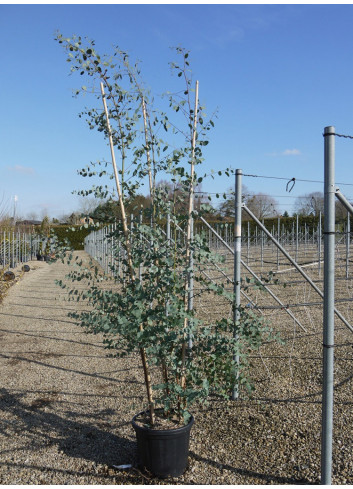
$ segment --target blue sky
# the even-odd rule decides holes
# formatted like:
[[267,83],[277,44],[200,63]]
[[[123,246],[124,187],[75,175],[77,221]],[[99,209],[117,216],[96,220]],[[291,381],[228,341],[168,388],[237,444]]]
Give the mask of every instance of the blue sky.
[[[180,45],[189,50],[194,77],[200,84],[200,101],[206,105],[208,114],[218,109],[218,114],[206,153],[205,171],[223,169],[227,167],[241,168],[245,174],[323,181],[323,128],[334,124],[338,133],[353,135],[353,5],[235,5],[179,5],[175,4],[155,5],[8,5],[0,4],[0,38],[1,52],[0,91],[1,107],[0,130],[0,196],[13,207],[14,195],[18,196],[17,213],[24,217],[34,212],[40,217],[46,212],[54,218],[79,208],[79,199],[70,193],[86,184],[75,172],[90,162],[102,159],[110,160],[109,148],[100,134],[90,131],[78,114],[87,102],[82,98],[74,99],[71,92],[82,84],[80,77],[68,76],[69,68],[63,49],[54,39],[55,31],[60,30],[65,37],[75,34],[95,39],[98,52],[111,52],[111,46],[117,44],[135,59],[140,59],[144,79],[158,97],[177,82],[171,75],[168,63],[176,58],[170,48]],[[324,189],[321,183],[297,182],[291,193],[286,192],[286,180],[245,177],[244,184],[253,192],[265,192],[276,197],[282,212],[291,210],[296,196]],[[353,141],[336,137],[336,181],[353,185]],[[223,177],[203,184],[203,191],[224,193],[234,182]],[[350,199],[353,195],[353,187],[341,185],[341,189]]]

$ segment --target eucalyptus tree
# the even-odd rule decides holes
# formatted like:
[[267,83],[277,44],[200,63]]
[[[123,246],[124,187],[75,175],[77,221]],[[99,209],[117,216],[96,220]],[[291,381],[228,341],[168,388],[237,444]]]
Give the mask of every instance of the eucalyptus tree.
[[[241,310],[241,321],[234,325],[233,316],[228,314],[211,322],[202,318],[193,302],[193,281],[197,281],[202,295],[226,298],[232,309],[235,297],[221,284],[216,284],[203,273],[204,268],[219,262],[219,257],[212,253],[206,240],[193,232],[193,218],[210,210],[208,205],[194,206],[195,189],[206,177],[201,170],[204,147],[208,145],[208,133],[214,125],[212,119],[207,119],[198,97],[198,83],[193,83],[189,63],[189,52],[180,47],[176,49],[178,61],[171,63],[172,70],[183,83],[182,90],[166,94],[170,112],[156,111],[152,97],[142,81],[139,66],[131,63],[127,53],[116,46],[112,55],[99,55],[93,41],[79,37],[65,38],[58,32],[57,40],[64,47],[71,70],[88,80],[76,93],[86,92],[95,97],[94,108],[87,108],[79,115],[86,119],[89,127],[102,133],[109,143],[112,157],[112,165],[105,161],[92,163],[78,172],[84,177],[101,177],[103,183],[77,193],[120,203],[120,218],[108,238],[114,240],[113,257],[118,260],[120,249],[124,250],[123,265],[129,274],[122,277],[114,261],[109,275],[103,275],[92,260],[88,266],[71,254],[67,260],[76,266],[68,276],[68,282],[59,282],[62,287],[71,288],[70,295],[74,300],[87,300],[91,308],[86,312],[72,314],[89,333],[102,333],[106,347],[119,357],[139,350],[144,373],[149,412],[153,425],[155,407],[161,406],[168,416],[175,414],[186,422],[193,402],[206,400],[211,391],[228,398],[236,380],[251,390],[252,386],[248,374],[249,353],[260,346],[263,339],[272,333],[269,327],[253,310]],[[149,189],[150,204],[147,208],[148,220],[135,220],[133,231],[128,227],[127,205],[141,193],[143,187]],[[172,233],[167,238],[162,223],[169,214]],[[183,247],[177,240],[177,233],[183,229],[187,238]],[[69,285],[84,280],[90,284],[84,289]],[[151,366],[159,366],[160,375],[152,379]],[[179,213],[178,199],[184,199],[186,211]],[[66,249],[58,250],[58,258],[67,259]],[[110,220],[108,205],[101,221]],[[170,199],[170,186],[179,190]],[[167,184],[157,185],[157,178],[165,180]],[[240,365],[233,360],[237,355],[242,359]],[[168,142],[169,134],[173,134],[173,144]]]

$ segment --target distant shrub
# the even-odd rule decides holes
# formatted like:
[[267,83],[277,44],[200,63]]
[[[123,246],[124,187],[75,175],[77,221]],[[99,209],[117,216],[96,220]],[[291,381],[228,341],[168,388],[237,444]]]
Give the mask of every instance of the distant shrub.
[[84,240],[87,235],[90,234],[91,230],[90,228],[85,228],[80,225],[58,225],[56,226],[51,226],[52,234],[56,236],[60,244],[63,245],[66,239],[67,239],[71,246],[75,250],[84,250]]

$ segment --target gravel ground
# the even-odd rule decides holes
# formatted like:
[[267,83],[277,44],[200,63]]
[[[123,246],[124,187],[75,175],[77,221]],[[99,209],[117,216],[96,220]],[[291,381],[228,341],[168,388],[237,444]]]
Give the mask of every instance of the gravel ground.
[[[294,326],[292,322],[278,321],[278,327],[287,339],[286,345],[268,344],[253,359],[253,370],[257,388],[253,399],[234,402],[212,399],[208,409],[194,410],[195,423],[191,435],[189,466],[183,477],[167,480],[158,480],[141,473],[136,466],[136,444],[131,419],[145,404],[143,378],[138,356],[121,359],[107,358],[99,337],[85,334],[66,314],[70,311],[84,306],[65,301],[66,294],[54,284],[54,280],[63,278],[68,269],[61,263],[30,262],[31,271],[24,274],[8,292],[0,308],[1,381],[0,400],[0,484],[233,484],[318,484],[320,480],[321,371],[321,312],[317,307],[303,312],[302,316],[309,315],[309,330],[305,333]],[[333,484],[353,484],[353,463],[352,396],[353,372],[352,335],[337,323],[336,343],[343,345],[336,352],[333,470]],[[113,466],[132,464],[133,468],[122,471]]]

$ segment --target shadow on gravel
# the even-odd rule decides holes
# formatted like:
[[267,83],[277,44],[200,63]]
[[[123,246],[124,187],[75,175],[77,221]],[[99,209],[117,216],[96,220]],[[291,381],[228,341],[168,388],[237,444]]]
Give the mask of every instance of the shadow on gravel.
[[[8,414],[6,421],[0,425],[0,434],[10,439],[20,432],[27,450],[41,452],[43,459],[40,463],[18,463],[1,460],[0,465],[6,466],[8,470],[30,469],[37,472],[60,474],[60,479],[70,476],[75,478],[75,483],[80,483],[81,478],[88,477],[92,483],[131,484],[135,485],[161,483],[160,481],[140,472],[137,468],[137,448],[132,429],[131,433],[133,440],[116,435],[110,431],[118,427],[111,428],[109,420],[115,414],[114,410],[103,410],[90,415],[86,422],[82,420],[82,413],[78,413],[72,410],[65,413],[58,414],[52,411],[45,411],[55,400],[57,393],[53,392],[43,393],[41,397],[33,400],[31,404],[26,404],[25,399],[26,393],[11,393],[3,387],[0,391],[0,411]],[[297,484],[310,484],[308,480],[291,477],[283,477],[234,467],[222,463],[223,470],[254,479],[254,483]],[[55,446],[59,454],[56,466],[48,466],[45,457],[45,448]],[[208,465],[220,469],[220,464],[210,459],[199,456],[194,452],[190,450],[190,459],[202,462],[206,471]],[[65,469],[65,459],[60,460],[62,452],[66,456],[77,460],[77,470],[72,469],[72,463]],[[132,468],[126,471],[121,471],[113,467],[125,464],[132,464]],[[176,483],[177,479],[170,480],[166,479],[163,484]],[[124,421],[119,426],[131,424]],[[11,452],[11,446],[9,446],[7,452]]]
[[[56,294],[54,298],[52,297],[54,296],[47,296],[43,295],[43,289],[42,289],[38,296],[33,296],[16,294],[16,299],[20,298],[23,299],[29,299],[37,301],[51,301],[55,302],[56,300]],[[47,288],[45,288],[45,292],[47,292]]]
[[[41,339],[48,339],[61,342],[74,343],[81,345],[85,345],[101,349],[105,349],[104,345],[100,344],[91,343],[80,341],[71,340],[60,337],[44,336],[42,331],[36,331],[36,333],[30,333],[19,330],[14,330],[0,329],[0,332],[8,334],[12,334],[31,337],[37,337]],[[58,320],[44,319],[47,321],[64,322],[62,321],[56,321]],[[38,319],[32,316],[26,318],[30,319]],[[25,316],[17,316],[20,317],[27,317]],[[60,333],[60,330],[55,332]],[[72,334],[71,330],[69,333]],[[82,331],[79,332],[82,333]],[[40,319],[42,318],[37,318]],[[44,331],[47,332],[49,331]]]
[[[16,432],[21,432],[21,436],[26,440],[26,445],[29,450],[37,451],[49,446],[56,445],[59,453],[63,452],[67,456],[72,458],[81,459],[80,468],[77,472],[64,467],[47,467],[44,459],[42,465],[23,464],[23,467],[45,471],[62,472],[73,475],[82,476],[91,476],[108,479],[118,478],[121,473],[107,469],[113,465],[136,464],[136,442],[113,434],[109,430],[109,423],[106,431],[92,424],[97,424],[113,414],[112,410],[95,413],[88,422],[76,421],[75,416],[80,417],[81,415],[72,411],[66,416],[43,410],[56,400],[54,394],[34,400],[30,406],[23,401],[25,394],[12,394],[2,387],[0,391],[0,411],[12,414],[13,420],[0,424],[0,434],[9,438],[16,436]],[[123,475],[126,481],[127,477],[131,483],[141,483],[141,475],[132,473]],[[96,467],[92,468],[89,462],[93,462],[93,466],[101,464],[107,466],[99,472]],[[20,468],[21,464],[13,464],[15,466]],[[11,461],[5,465],[11,467]]]
[[223,470],[227,470],[236,474],[257,479],[266,483],[274,482],[276,484],[312,484],[307,479],[303,478],[299,479],[292,477],[283,477],[269,474],[265,474],[261,473],[240,468],[236,468],[229,465],[225,464],[221,464],[212,460],[202,457],[191,451],[190,452],[190,457],[198,461],[214,467],[218,468],[222,465]]
[[[17,355],[7,355],[0,352],[0,358],[2,358],[16,363],[23,362],[30,364],[35,364],[40,366],[58,370],[66,372],[74,373],[79,375],[91,377],[97,379],[107,380],[113,383],[120,383],[124,384],[127,382],[124,380],[120,380],[105,376],[98,373],[91,373],[73,369],[57,366],[40,361],[39,360],[31,359]],[[135,380],[130,380],[129,383],[131,383],[143,385],[143,382]]]
[[52,321],[63,323],[74,324],[74,325],[78,323],[75,321],[63,320],[61,319],[53,318],[37,317],[32,315],[30,316],[23,315],[17,314],[12,314],[0,312],[0,315],[3,316],[15,317],[29,319],[37,320]]
[[8,304],[12,306],[15,306],[20,308],[27,307],[33,308],[48,309],[63,311],[72,311],[72,310],[76,311],[77,307],[64,307],[61,305],[46,306],[41,304],[28,304],[9,302]]

